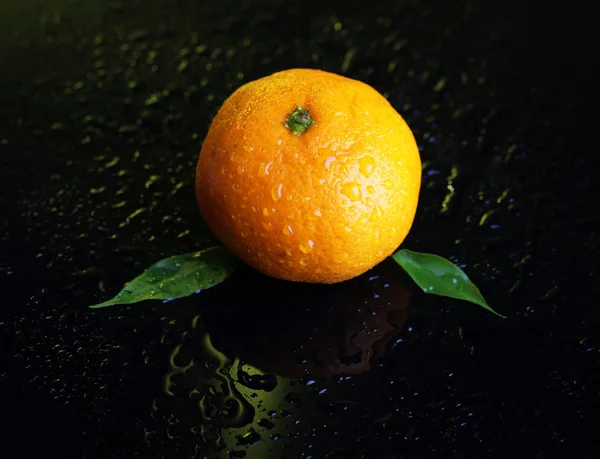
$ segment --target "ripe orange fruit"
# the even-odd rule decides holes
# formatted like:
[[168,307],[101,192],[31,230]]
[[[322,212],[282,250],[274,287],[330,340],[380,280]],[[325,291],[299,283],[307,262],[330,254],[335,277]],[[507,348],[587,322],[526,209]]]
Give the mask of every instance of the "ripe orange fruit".
[[384,97],[367,84],[324,71],[305,69],[293,69],[279,72],[243,85],[226,100],[213,120],[200,152],[196,177],[196,196],[201,213],[210,228],[222,243],[249,265],[270,276],[287,280],[320,283],[340,282],[364,273],[390,255],[405,238],[412,224],[417,206],[421,180],[421,164],[418,149],[410,128]]

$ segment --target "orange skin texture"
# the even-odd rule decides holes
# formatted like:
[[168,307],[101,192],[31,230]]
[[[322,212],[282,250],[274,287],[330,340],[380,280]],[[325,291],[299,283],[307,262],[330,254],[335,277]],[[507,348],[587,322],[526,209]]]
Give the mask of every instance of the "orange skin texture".
[[[317,283],[336,283],[355,277],[365,272],[393,253],[406,237],[414,220],[421,181],[421,160],[413,134],[403,119],[380,93],[362,82],[319,70],[293,69],[273,74],[246,84],[235,91],[224,103],[213,120],[200,152],[196,177],[196,196],[201,213],[210,228],[223,244],[250,266],[270,276],[286,280]],[[298,136],[285,127],[286,117],[298,106],[306,109],[315,123]]]

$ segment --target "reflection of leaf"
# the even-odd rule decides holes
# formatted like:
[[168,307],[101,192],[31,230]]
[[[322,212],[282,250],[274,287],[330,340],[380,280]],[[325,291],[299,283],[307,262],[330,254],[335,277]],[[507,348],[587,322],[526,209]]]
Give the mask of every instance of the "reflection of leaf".
[[126,285],[120,293],[110,300],[90,307],[91,308],[101,308],[118,304],[128,304],[150,299],[172,299],[187,296],[199,290],[209,288],[221,282],[234,271],[238,264],[238,259],[228,250],[222,246],[216,246],[202,251],[169,257],[158,262]]
[[506,318],[490,307],[481,294],[479,290],[462,270],[449,261],[437,255],[415,252],[403,249],[393,254],[392,258],[401,265],[415,282],[425,293],[438,295],[472,302],[501,317]]

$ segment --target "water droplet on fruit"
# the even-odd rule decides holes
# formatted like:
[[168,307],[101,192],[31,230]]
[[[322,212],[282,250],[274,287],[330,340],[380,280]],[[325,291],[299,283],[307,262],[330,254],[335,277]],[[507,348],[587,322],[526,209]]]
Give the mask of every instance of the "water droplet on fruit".
[[287,235],[291,235],[293,234],[293,230],[291,226],[289,225],[283,229],[283,234]]
[[363,175],[368,178],[373,172],[375,168],[375,160],[373,157],[369,156],[365,156],[359,160],[359,169],[362,175]]
[[314,216],[320,217],[322,216],[322,212],[318,209],[316,210],[315,210],[314,214],[316,215]]
[[336,160],[336,157],[334,156],[330,156],[325,160],[324,165],[327,170],[331,169],[330,168],[331,163]]
[[349,182],[342,185],[340,191],[343,195],[347,197],[353,202],[360,201],[362,196],[359,184],[356,182]]
[[266,175],[269,175],[269,168],[271,167],[272,163],[273,162],[268,162],[270,163],[266,164],[264,171]]
[[303,266],[307,265],[308,262],[306,258],[303,258],[300,260],[300,264]]
[[267,231],[271,231],[273,228],[273,226],[271,222],[262,222],[263,226]]
[[313,250],[314,244],[315,243],[311,240],[309,240],[308,239],[307,244],[300,244],[299,246],[300,250],[304,253],[309,253]]
[[291,249],[287,248],[286,248],[285,252],[287,256],[292,256],[292,252],[293,253]]
[[384,188],[389,190],[393,189],[393,182],[392,184],[391,180],[387,180],[383,182],[381,184]]
[[269,216],[270,212],[269,213],[269,209],[265,208],[263,208],[262,211],[263,216]]
[[382,218],[383,214],[383,212],[380,206],[379,205],[375,205],[371,214],[369,221],[373,223],[378,221]]
[[282,198],[282,191],[283,183],[279,184],[280,185],[275,186],[271,189],[271,193],[272,197],[274,200],[278,200]]

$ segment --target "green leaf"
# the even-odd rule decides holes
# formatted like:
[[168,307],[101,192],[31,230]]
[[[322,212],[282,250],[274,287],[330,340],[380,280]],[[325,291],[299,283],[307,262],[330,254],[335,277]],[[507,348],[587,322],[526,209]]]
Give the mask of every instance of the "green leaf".
[[402,249],[391,256],[409,275],[425,293],[438,295],[472,302],[501,317],[506,318],[489,306],[478,289],[461,269],[449,261],[437,255],[411,251],[406,249]]
[[91,308],[101,308],[119,304],[128,304],[151,299],[172,299],[184,297],[200,290],[209,288],[221,282],[233,272],[239,263],[238,258],[223,246],[217,246],[197,252],[169,257],[158,262],[127,284],[120,293],[110,300],[90,307]]

